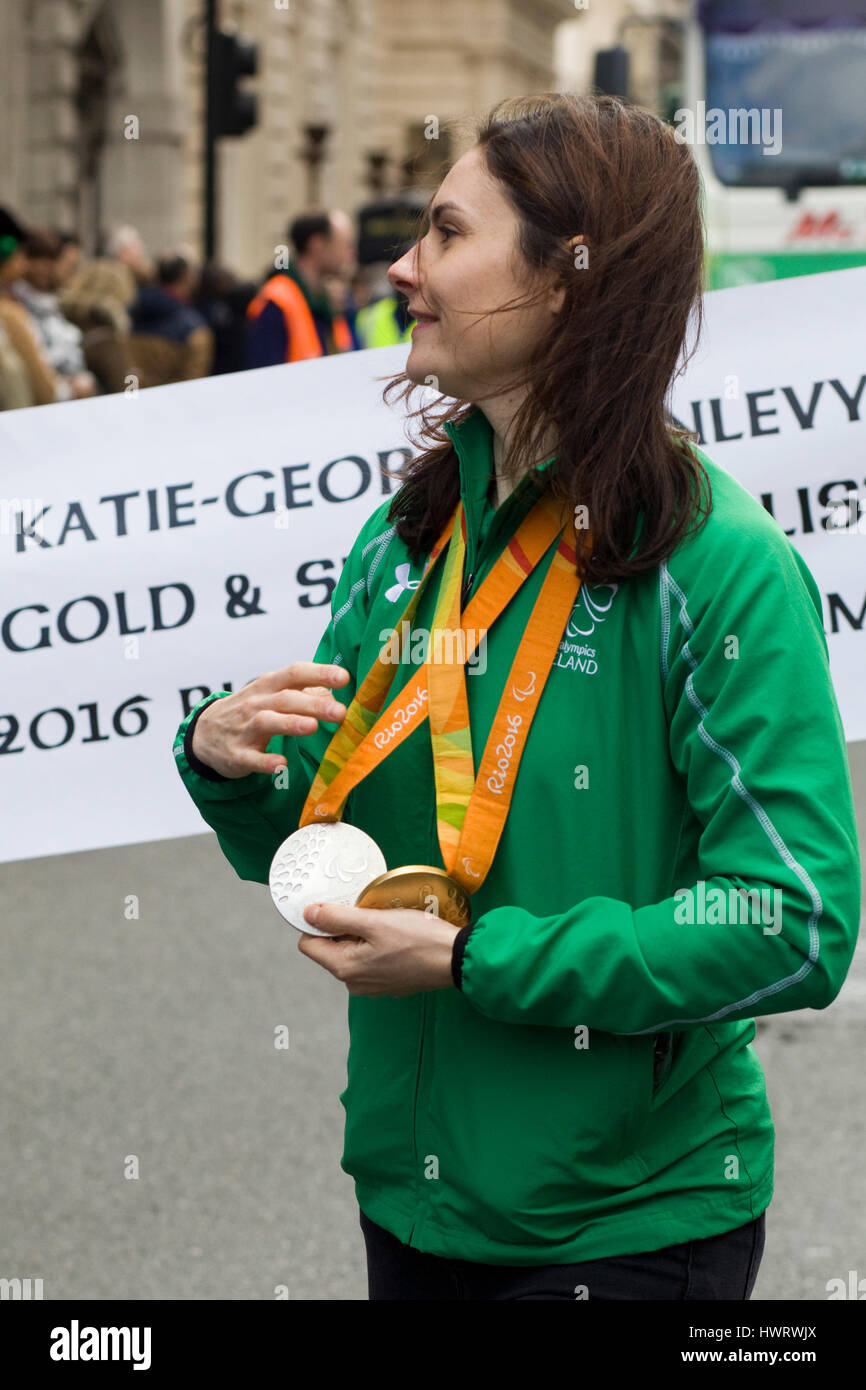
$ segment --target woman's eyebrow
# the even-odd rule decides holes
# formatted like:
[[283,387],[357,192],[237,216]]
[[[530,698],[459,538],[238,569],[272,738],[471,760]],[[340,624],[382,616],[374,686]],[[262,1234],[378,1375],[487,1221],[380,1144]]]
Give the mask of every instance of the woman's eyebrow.
[[458,214],[465,215],[465,210],[455,203],[448,201],[444,201],[435,205],[430,211],[430,220],[433,225],[437,225],[443,215],[449,210],[457,212]]

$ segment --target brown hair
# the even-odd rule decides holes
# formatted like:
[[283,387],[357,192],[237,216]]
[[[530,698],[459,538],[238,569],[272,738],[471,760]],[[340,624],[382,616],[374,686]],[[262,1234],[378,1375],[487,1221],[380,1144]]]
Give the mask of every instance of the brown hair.
[[63,246],[59,234],[49,228],[35,227],[29,230],[23,242],[23,250],[29,258],[39,259],[57,260]]
[[[547,474],[554,497],[587,507],[589,530],[578,529],[577,569],[583,578],[599,582],[623,579],[656,566],[684,539],[701,507],[700,476],[709,490],[702,526],[712,505],[707,473],[688,445],[689,432],[674,426],[666,405],[671,385],[695,350],[700,332],[703,252],[699,172],[688,145],[679,141],[672,127],[649,112],[612,97],[552,93],[500,101],[477,130],[477,141],[491,175],[498,179],[521,221],[517,244],[527,272],[543,271],[567,291],[557,326],[530,356],[520,380],[530,387],[514,418],[504,470],[510,476],[555,454]],[[458,461],[442,424],[463,419],[477,404],[432,402],[411,412],[423,451],[395,475],[403,482],[387,514],[412,555],[425,557],[459,502]],[[407,401],[416,385],[403,373],[390,379],[383,396]],[[585,267],[576,273],[576,254],[568,239],[582,232],[587,249]],[[690,321],[697,329],[691,351],[684,351]],[[553,438],[556,447],[540,453],[540,441]],[[532,302],[533,295],[490,312]]]

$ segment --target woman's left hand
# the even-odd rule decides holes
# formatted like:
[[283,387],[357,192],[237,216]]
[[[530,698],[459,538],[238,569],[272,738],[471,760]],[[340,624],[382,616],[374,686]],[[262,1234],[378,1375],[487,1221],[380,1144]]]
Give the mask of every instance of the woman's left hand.
[[428,912],[412,909],[368,909],[324,903],[308,907],[304,914],[307,921],[321,930],[341,934],[339,940],[302,933],[298,943],[298,950],[331,972],[353,995],[403,997],[414,993],[454,986],[451,971],[452,946],[459,928]]

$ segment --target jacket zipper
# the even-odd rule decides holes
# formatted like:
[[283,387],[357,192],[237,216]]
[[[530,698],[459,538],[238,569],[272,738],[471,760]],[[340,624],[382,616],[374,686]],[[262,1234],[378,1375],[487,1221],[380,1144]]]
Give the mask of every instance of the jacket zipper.
[[[497,509],[497,514],[487,535],[484,550],[488,550],[491,546],[494,538],[503,525],[503,515],[508,519],[509,528],[512,533],[516,530],[512,514],[513,509],[511,505],[516,494],[522,496],[527,487],[526,480],[522,478],[517,487]],[[471,570],[465,578],[461,594],[461,611],[466,605],[477,570]],[[470,544],[467,548],[467,563],[478,562],[481,556],[472,556],[470,552],[471,542],[475,539],[467,531],[467,539]]]
[[[477,571],[471,571],[466,577],[464,581],[461,593],[461,612],[465,608],[470,595],[472,584],[476,576]],[[488,534],[485,546],[485,551],[490,547],[492,539],[496,531],[496,522],[494,526]]]
[[[418,1108],[427,1022],[427,999],[425,991],[422,1000],[422,1012],[413,1111],[413,1141],[417,1180],[422,1185],[421,1160],[417,1128]],[[461,593],[461,611],[465,608],[476,573],[475,569],[469,571],[463,582]],[[433,848],[438,848],[436,809],[434,804],[432,820],[431,840]],[[474,537],[469,529],[466,537],[469,543],[467,550],[467,562],[472,563],[476,558],[469,555],[469,550],[474,548]],[[410,1242],[418,1224],[416,1219],[408,1236]]]

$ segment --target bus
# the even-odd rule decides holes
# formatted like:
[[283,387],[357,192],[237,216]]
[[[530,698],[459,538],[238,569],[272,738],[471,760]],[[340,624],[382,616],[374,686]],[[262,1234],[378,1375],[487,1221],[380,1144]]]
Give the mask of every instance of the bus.
[[[695,0],[685,21],[673,23],[679,35],[680,71],[673,92],[658,92],[657,107],[691,145],[704,180],[707,251],[707,288],[721,288],[866,264],[866,0]],[[622,47],[597,56],[608,60],[602,71],[618,71],[610,57],[628,52]],[[672,21],[658,18],[669,40]],[[618,68],[625,87],[627,66]]]

